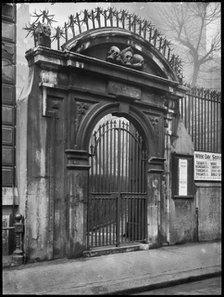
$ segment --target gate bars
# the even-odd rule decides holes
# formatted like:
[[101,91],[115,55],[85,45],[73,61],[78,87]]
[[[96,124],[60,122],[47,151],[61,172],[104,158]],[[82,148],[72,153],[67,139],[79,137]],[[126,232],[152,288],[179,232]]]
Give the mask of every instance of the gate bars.
[[90,162],[91,166],[90,173],[90,195],[88,203],[88,216],[87,247],[93,247],[111,245],[117,245],[128,242],[139,241],[145,240],[146,212],[146,198],[145,187],[146,189],[145,172],[146,168],[145,161],[147,160],[146,153],[143,148],[143,141],[137,130],[127,122],[109,120],[98,127],[98,130],[93,132],[92,141],[90,147]]
[[145,240],[146,232],[146,195],[142,194],[122,193],[120,196],[115,194],[93,194],[90,197],[88,212],[88,222],[87,243],[87,247],[96,247],[113,245],[119,246],[121,244]]
[[185,97],[180,100],[179,111],[188,132],[191,136],[194,144],[194,148],[196,151],[200,151],[217,153],[221,153],[221,93],[213,90],[188,86],[189,90]]

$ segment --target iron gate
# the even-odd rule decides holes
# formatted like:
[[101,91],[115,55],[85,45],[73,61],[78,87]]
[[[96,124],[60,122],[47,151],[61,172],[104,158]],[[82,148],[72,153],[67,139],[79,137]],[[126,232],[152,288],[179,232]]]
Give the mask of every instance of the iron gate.
[[108,120],[97,128],[93,133],[90,144],[90,162],[91,166],[90,173],[90,194],[88,202],[87,223],[87,243],[88,247],[92,247],[112,245],[118,245],[129,242],[138,241],[144,241],[146,232],[146,173],[146,154],[143,139],[133,125],[126,121],[116,120]]

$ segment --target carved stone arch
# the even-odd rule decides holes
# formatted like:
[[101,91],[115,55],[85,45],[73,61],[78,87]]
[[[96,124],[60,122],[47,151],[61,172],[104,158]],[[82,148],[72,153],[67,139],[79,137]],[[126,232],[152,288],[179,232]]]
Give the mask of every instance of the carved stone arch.
[[135,54],[140,55],[144,58],[144,69],[141,71],[148,73],[168,79],[172,81],[179,82],[177,74],[172,68],[170,64],[160,51],[149,42],[139,35],[133,32],[131,32],[125,29],[117,28],[101,28],[88,31],[81,34],[71,39],[63,45],[61,49],[74,52],[89,56],[106,61],[106,57],[107,53],[112,46],[117,46],[123,51],[129,47],[131,47]]
[[76,141],[77,149],[88,150],[89,141],[91,136],[92,131],[95,126],[99,121],[102,118],[106,115],[111,113],[113,115],[126,118],[134,124],[137,129],[141,132],[143,137],[145,141],[147,151],[148,151],[151,156],[156,156],[155,139],[155,134],[152,126],[150,122],[147,118],[141,111],[136,108],[132,106],[128,107],[129,111],[121,110],[119,101],[113,103],[99,103],[95,105],[89,110],[81,121],[77,135]]

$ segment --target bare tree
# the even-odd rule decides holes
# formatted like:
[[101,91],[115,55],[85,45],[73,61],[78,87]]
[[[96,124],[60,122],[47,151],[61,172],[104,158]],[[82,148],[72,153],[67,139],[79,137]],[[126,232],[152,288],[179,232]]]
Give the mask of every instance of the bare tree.
[[194,86],[197,82],[198,77],[201,66],[214,59],[214,54],[221,50],[221,45],[220,30],[214,33],[210,40],[207,35],[208,26],[220,19],[220,2],[177,2],[175,3],[170,3],[169,9],[163,5],[163,6],[159,8],[159,14],[163,24],[161,27],[175,40],[177,44],[181,45],[184,50],[186,58],[184,62],[192,65],[192,74],[190,83]]

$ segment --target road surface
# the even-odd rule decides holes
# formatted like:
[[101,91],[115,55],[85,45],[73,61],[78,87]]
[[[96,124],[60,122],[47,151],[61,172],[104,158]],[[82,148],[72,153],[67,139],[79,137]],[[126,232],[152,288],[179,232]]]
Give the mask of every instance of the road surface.
[[221,277],[214,277],[212,278],[206,279],[198,281],[177,285],[170,287],[152,290],[143,292],[136,294],[137,295],[221,295],[221,290],[222,282]]

